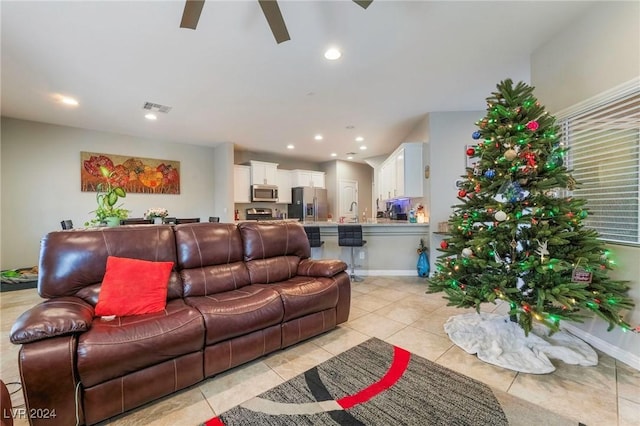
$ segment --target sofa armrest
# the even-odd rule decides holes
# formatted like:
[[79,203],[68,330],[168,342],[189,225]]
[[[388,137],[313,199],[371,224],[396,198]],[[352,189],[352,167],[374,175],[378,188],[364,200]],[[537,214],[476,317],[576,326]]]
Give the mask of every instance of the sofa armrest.
[[315,277],[332,277],[341,272],[346,270],[348,266],[346,263],[340,260],[315,260],[307,258],[300,261],[297,270],[297,275]]
[[92,305],[76,297],[60,297],[42,302],[20,315],[11,329],[10,339],[13,344],[23,344],[67,334],[84,332],[90,328],[94,315],[94,309]]

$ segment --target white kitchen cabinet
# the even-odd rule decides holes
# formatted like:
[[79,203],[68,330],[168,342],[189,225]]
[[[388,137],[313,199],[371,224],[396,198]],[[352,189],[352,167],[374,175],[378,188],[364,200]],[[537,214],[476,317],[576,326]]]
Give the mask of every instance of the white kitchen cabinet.
[[291,177],[292,183],[292,187],[304,186],[309,187],[325,188],[325,172],[305,170],[296,169],[291,171],[292,175]]
[[238,165],[234,165],[234,203],[249,203],[250,201],[251,170],[251,166]]
[[291,190],[292,186],[292,182],[291,178],[292,174],[290,170],[283,170],[279,169],[277,172],[278,199],[277,204],[288,204],[292,203],[292,194]]
[[250,161],[251,175],[251,184],[277,185],[277,163],[271,163],[259,161]]
[[401,198],[416,198],[423,197],[424,180],[423,157],[423,143],[404,143],[389,156],[383,163],[380,170],[381,182],[381,200],[391,200]]

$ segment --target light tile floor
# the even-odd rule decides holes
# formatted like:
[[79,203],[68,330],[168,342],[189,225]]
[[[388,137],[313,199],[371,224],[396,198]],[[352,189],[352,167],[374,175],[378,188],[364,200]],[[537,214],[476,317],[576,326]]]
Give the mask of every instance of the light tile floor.
[[[364,281],[352,284],[352,306],[349,321],[332,331],[281,351],[269,355],[202,382],[189,388],[104,423],[111,425],[197,425],[222,412],[297,375],[310,368],[372,337],[384,340],[513,395],[533,402],[551,410],[591,425],[640,425],[640,372],[600,352],[599,364],[594,367],[571,366],[554,360],[556,371],[546,375],[523,374],[484,363],[451,343],[443,329],[443,324],[451,316],[466,312],[447,306],[441,294],[426,294],[425,279],[410,277],[367,277]],[[41,300],[34,289],[0,293],[1,337],[1,377],[6,382],[19,381],[17,358],[19,347],[10,343],[8,337],[10,329],[18,315]],[[503,313],[504,306],[485,305],[483,311]],[[13,395],[14,404],[18,405],[23,403],[21,392]],[[26,421],[17,419],[16,426],[26,425]]]

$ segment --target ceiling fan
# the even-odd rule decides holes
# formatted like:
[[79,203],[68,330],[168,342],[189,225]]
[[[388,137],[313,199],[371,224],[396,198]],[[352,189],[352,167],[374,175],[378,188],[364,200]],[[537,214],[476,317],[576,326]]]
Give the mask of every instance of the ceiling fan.
[[[258,0],[264,14],[277,43],[279,44],[290,39],[290,37],[278,5],[277,0]],[[205,0],[186,0],[186,2],[180,26],[180,28],[189,28],[195,30],[199,20]],[[352,1],[365,9],[371,4],[373,0],[354,0]]]

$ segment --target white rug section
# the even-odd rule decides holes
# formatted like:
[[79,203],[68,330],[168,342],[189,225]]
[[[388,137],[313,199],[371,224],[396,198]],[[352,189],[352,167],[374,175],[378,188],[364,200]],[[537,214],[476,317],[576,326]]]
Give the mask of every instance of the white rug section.
[[542,374],[553,372],[555,368],[548,358],[559,359],[569,364],[585,366],[592,366],[597,365],[598,360],[596,352],[586,343],[574,336],[563,331],[556,332],[550,337],[548,328],[535,323],[532,331],[526,337],[523,329],[516,323],[510,321],[509,316],[486,313],[470,313],[450,317],[444,325],[444,329],[454,343],[470,354],[477,354],[479,360],[505,368],[525,373]]

